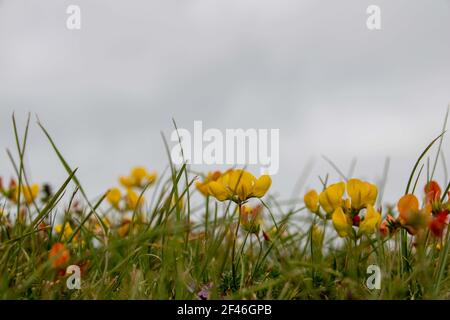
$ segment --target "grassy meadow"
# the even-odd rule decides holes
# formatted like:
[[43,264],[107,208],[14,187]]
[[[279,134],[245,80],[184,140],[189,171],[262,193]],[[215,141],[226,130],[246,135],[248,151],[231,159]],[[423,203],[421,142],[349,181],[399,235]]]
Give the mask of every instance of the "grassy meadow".
[[[437,137],[430,137],[430,145],[417,147],[417,159],[410,160],[411,174],[405,185],[404,195],[393,205],[380,202],[383,185],[342,175],[340,181],[330,181],[326,172],[319,178],[323,187],[319,190],[307,190],[296,199],[282,201],[272,195],[271,182],[276,176],[255,176],[243,168],[230,168],[226,171],[192,172],[188,165],[176,166],[170,161],[168,146],[160,151],[168,154],[167,167],[161,172],[154,172],[151,168],[137,166],[118,176],[117,183],[97,198],[87,194],[77,176],[76,167],[64,157],[55,137],[38,122],[38,126],[55,153],[68,175],[63,184],[52,186],[29,180],[25,163],[29,122],[20,125],[12,118],[16,149],[7,151],[11,163],[1,169],[0,192],[0,299],[306,299],[450,299],[448,214],[450,209],[449,178],[435,176],[436,167],[442,165],[440,158],[444,131]],[[70,266],[77,266],[80,273],[80,289],[69,288],[72,274]],[[379,282],[373,280],[368,269],[379,271]]]

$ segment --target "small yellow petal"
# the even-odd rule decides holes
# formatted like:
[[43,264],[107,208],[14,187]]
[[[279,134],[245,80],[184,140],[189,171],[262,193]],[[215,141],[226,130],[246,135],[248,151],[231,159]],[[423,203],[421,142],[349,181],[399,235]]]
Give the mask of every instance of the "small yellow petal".
[[252,195],[255,197],[260,198],[264,196],[270,187],[272,183],[271,177],[267,175],[264,175],[257,179],[253,188],[253,190]]
[[241,201],[245,201],[246,200],[251,196],[252,192],[253,184],[253,180],[250,179],[244,175],[243,175],[237,186],[236,191],[236,193]]
[[329,214],[333,213],[335,209],[342,205],[342,198],[345,192],[345,182],[339,182],[341,183],[332,184],[324,191],[319,195],[319,202],[322,207]]
[[374,205],[378,194],[378,190],[376,185],[365,182],[358,179],[350,179],[347,184],[347,192],[351,200],[351,207],[356,210],[359,210],[368,206],[369,205]]
[[62,225],[60,224],[56,224],[54,228],[56,233],[59,233],[57,234],[61,233],[62,229]]
[[349,236],[349,233],[351,229],[351,223],[349,218],[343,211],[341,207],[339,207],[333,212],[332,217],[332,221],[336,231],[340,237],[345,237]]
[[130,189],[127,192],[125,199],[127,204],[128,209],[133,210],[134,210],[142,205],[144,201],[144,198],[139,196],[136,192]]
[[202,195],[207,196],[209,195],[208,186],[208,184],[203,182],[197,181],[195,184],[195,185],[197,189]]
[[240,185],[245,184],[245,188],[246,190],[248,186],[251,190],[251,188],[254,184],[256,180],[256,178],[249,172],[239,169],[235,169],[237,170],[231,170],[228,175],[229,177],[228,183],[228,187],[233,193],[237,193]]
[[306,193],[304,197],[304,201],[305,205],[310,211],[315,213],[318,212],[319,206],[319,196],[316,190],[310,190],[310,191]]
[[149,174],[146,169],[147,168],[140,166],[139,166],[132,168],[130,176],[132,177],[139,183]]
[[131,188],[135,186],[136,182],[134,178],[130,176],[120,176],[119,179],[119,183],[126,188]]
[[39,193],[40,188],[38,184],[33,184],[28,186],[26,185],[22,186],[22,192],[25,202],[28,204],[32,203],[35,200]]
[[109,190],[107,194],[107,201],[113,206],[117,208],[119,205],[120,201],[122,197],[121,191],[117,188],[113,188]]
[[378,187],[374,184],[369,184],[369,192],[367,196],[367,204],[372,205],[372,206],[375,205],[378,194]]
[[214,196],[217,200],[222,201],[228,200],[230,195],[227,189],[221,183],[214,181],[210,183],[209,182],[208,187],[209,193]]
[[369,235],[375,233],[378,228],[379,228],[381,221],[381,214],[375,210],[373,206],[372,205],[368,205],[367,207],[367,211],[365,217],[363,221],[361,221],[358,232],[361,234],[364,234]]

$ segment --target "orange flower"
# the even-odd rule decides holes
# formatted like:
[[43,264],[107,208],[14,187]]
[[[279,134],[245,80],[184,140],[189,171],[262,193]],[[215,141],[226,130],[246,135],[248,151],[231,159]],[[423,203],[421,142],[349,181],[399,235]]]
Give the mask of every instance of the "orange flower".
[[431,181],[424,187],[424,191],[426,198],[426,203],[432,203],[438,201],[439,201],[441,194],[441,189],[439,185],[436,181]]
[[70,254],[68,249],[66,248],[64,244],[58,242],[58,243],[53,244],[53,245],[48,254],[48,257],[51,262],[52,267],[56,269],[64,265],[68,262],[70,258]]
[[412,194],[407,194],[400,199],[397,205],[398,210],[400,215],[399,219],[402,224],[406,224],[408,222],[408,218],[411,212],[415,212],[419,211],[419,202],[417,198],[417,197]]

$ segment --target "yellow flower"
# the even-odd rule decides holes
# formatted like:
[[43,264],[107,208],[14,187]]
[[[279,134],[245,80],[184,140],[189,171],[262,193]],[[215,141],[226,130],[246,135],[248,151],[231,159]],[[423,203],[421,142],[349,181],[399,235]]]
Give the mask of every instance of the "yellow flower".
[[337,207],[339,208],[336,208],[332,215],[332,220],[334,227],[336,231],[340,237],[348,237],[351,231],[351,222],[350,218],[346,215],[341,207]]
[[131,189],[128,189],[125,198],[127,206],[128,209],[133,210],[143,205],[144,199],[144,197],[140,197],[136,192]]
[[217,181],[213,181],[208,184],[208,192],[219,201],[232,200],[236,202],[243,202],[250,198],[255,197],[259,198],[263,197],[270,187],[272,182],[270,177],[268,175],[264,175],[257,179],[249,172],[239,169],[231,169],[223,174]]
[[264,196],[270,187],[272,182],[270,176],[266,175],[262,175],[260,178],[255,181],[254,186],[252,192],[252,196],[255,197],[260,198]]
[[141,166],[135,166],[131,171],[129,176],[120,176],[119,181],[121,185],[128,189],[135,187],[142,188],[155,182],[157,178],[157,172],[148,172],[146,168]]
[[347,183],[347,192],[351,200],[351,205],[352,209],[359,210],[368,206],[369,205],[374,205],[378,194],[378,190],[376,185],[365,182],[358,179],[350,179]]
[[381,221],[381,214],[375,210],[375,209],[372,205],[368,205],[366,214],[364,220],[361,221],[358,232],[361,234],[364,234],[369,235],[375,233],[378,229],[380,225]]
[[[26,204],[31,204],[37,197],[39,193],[40,189],[39,185],[37,184],[33,184],[31,185],[23,185],[21,188],[21,193]],[[17,203],[19,196],[18,197],[18,192],[19,188],[18,187],[14,187],[11,198],[13,201]]]
[[213,181],[217,181],[220,177],[222,175],[220,171],[211,172],[210,170],[205,178],[203,182],[197,181],[195,185],[196,185],[197,190],[205,196],[207,196],[209,195],[209,191],[208,189],[209,183]]
[[127,176],[120,176],[119,178],[119,182],[123,187],[127,188],[131,188],[135,186],[135,179],[133,177]]
[[24,189],[22,190],[25,200],[25,202],[28,204],[32,203],[36,198],[38,196],[40,188],[38,184],[33,184],[29,186],[25,186],[21,187]]
[[118,208],[119,208],[119,204],[122,197],[121,191],[117,188],[113,188],[109,190],[107,194],[107,200],[113,207]]
[[138,184],[146,177],[148,173],[146,169],[147,168],[145,168],[141,166],[135,166],[131,171],[131,172],[130,176],[133,177]]
[[304,202],[306,206],[311,212],[316,213],[318,212],[319,206],[319,196],[316,190],[311,190],[305,194],[304,198]]
[[134,182],[133,186],[138,187],[144,187],[144,186],[153,184],[156,180],[157,176],[156,172],[153,172],[149,173],[146,168],[141,166],[137,166],[132,169],[129,178]]
[[329,214],[333,213],[336,209],[341,206],[343,202],[342,198],[345,192],[345,185],[344,181],[339,183],[333,184],[326,188],[319,196],[319,202],[322,208]]
[[63,226],[60,224],[55,225],[55,231],[57,234],[61,234],[62,232],[61,239],[62,241],[66,241],[67,240],[71,237],[73,233],[73,229],[71,227],[69,223],[65,223],[64,226],[64,232],[63,230]]

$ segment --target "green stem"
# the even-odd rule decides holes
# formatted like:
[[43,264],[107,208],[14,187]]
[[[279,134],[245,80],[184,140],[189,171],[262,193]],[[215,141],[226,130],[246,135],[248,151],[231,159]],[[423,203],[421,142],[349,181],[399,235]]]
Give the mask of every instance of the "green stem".
[[401,268],[402,274],[409,272],[408,250],[407,234],[406,230],[401,230],[401,246],[400,244],[401,252]]
[[236,256],[235,258],[236,252],[236,243],[238,235],[238,233],[240,225],[240,218],[242,206],[241,202],[239,202],[238,205],[239,209],[238,216],[238,220],[237,225],[235,230],[235,234],[233,239],[232,254],[232,271],[233,285],[236,286],[237,284],[236,269],[237,267],[235,262]]
[[208,232],[209,214],[209,196],[207,196],[206,199],[206,204],[205,221],[205,243],[207,242],[208,238]]

